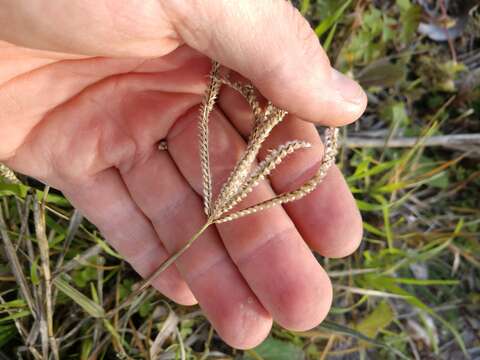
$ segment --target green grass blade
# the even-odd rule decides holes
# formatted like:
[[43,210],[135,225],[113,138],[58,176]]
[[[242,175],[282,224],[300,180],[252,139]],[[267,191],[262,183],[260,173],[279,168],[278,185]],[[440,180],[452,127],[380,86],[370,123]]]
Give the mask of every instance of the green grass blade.
[[71,299],[77,304],[86,312],[91,316],[95,318],[102,318],[105,316],[105,312],[102,307],[70,285],[64,280],[57,276],[54,280],[55,286],[63,293]]
[[358,331],[349,327],[326,320],[325,319],[319,327],[327,331],[334,332],[343,335],[349,336],[362,341],[377,347],[380,347],[395,353],[399,357],[403,359],[410,359],[402,353],[396,349],[390,346],[379,341],[366,336]]
[[24,311],[19,311],[12,314],[8,316],[1,318],[0,319],[0,323],[9,322],[9,321],[25,317],[31,315],[31,312],[28,310],[22,310]]
[[320,37],[336,24],[346,10],[350,5],[352,1],[353,0],[348,0],[342,4],[333,14],[322,21],[315,29],[315,33],[316,33],[318,37]]

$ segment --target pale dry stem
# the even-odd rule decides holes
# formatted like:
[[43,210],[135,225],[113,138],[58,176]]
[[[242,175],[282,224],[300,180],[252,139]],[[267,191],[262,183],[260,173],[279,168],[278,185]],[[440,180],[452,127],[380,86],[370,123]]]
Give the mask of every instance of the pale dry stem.
[[42,311],[45,324],[42,324],[42,328],[46,329],[47,333],[45,335],[42,330],[42,335],[47,337],[52,353],[54,359],[59,359],[59,355],[57,342],[54,336],[53,327],[53,309],[52,302],[53,296],[51,270],[50,271],[49,244],[46,234],[45,221],[45,202],[48,191],[48,187],[46,187],[43,198],[41,203],[34,201],[34,212],[35,228],[39,249],[42,270],[44,283],[44,297],[41,311]]

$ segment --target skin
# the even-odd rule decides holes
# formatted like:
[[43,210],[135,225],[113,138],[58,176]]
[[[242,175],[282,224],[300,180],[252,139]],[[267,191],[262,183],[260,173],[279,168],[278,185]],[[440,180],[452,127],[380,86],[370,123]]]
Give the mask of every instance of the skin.
[[[206,84],[211,58],[234,70],[235,76],[249,78],[263,95],[292,114],[275,130],[264,146],[260,158],[271,148],[292,139],[302,139],[313,143],[313,148],[293,155],[246,199],[245,206],[297,187],[315,172],[322,155],[322,145],[313,123],[341,126],[356,120],[366,108],[366,96],[356,83],[334,71],[309,25],[287,1],[217,1],[213,7],[204,1],[91,0],[56,3],[46,0],[0,0],[0,23],[9,23],[0,32],[0,160],[20,172],[32,176],[61,190],[82,213],[100,229],[106,238],[143,277],[147,275],[204,224],[197,133],[198,106]],[[361,217],[340,171],[334,166],[318,190],[300,201],[208,229],[199,241],[153,284],[160,292],[181,304],[190,305],[198,302],[222,338],[233,347],[250,348],[261,342],[268,334],[273,320],[291,330],[307,330],[319,324],[328,312],[332,294],[329,278],[316,260],[311,249],[326,257],[343,257],[356,250],[362,235]],[[245,139],[251,127],[251,117],[247,104],[231,89],[223,89],[211,123],[212,172],[215,192],[228,175],[245,146]],[[168,140],[168,151],[158,151],[157,144],[162,139]]]

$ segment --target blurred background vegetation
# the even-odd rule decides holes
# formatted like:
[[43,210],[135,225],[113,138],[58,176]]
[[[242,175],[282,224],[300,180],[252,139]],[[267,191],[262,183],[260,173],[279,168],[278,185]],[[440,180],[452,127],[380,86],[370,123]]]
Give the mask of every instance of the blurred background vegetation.
[[103,317],[129,294],[139,278],[105,242],[95,228],[81,217],[60,194],[47,192],[29,179],[18,185],[0,179],[0,223],[2,242],[0,249],[0,359],[35,359],[42,350],[32,346],[46,329],[47,319],[34,317],[28,309],[30,304],[42,301],[46,292],[43,277],[46,256],[50,258],[53,282],[53,325],[62,359],[251,359],[255,360],[336,359],[480,359],[480,9],[477,1],[419,0],[374,1],[370,0],[300,0],[295,4],[310,21],[335,66],[360,82],[368,92],[369,107],[360,121],[342,130],[343,144],[339,160],[364,217],[364,240],[359,250],[349,258],[337,260],[319,258],[334,282],[334,304],[326,322],[311,331],[297,334],[275,326],[268,340],[255,349],[244,352],[231,349],[218,338],[197,307],[182,307],[171,303],[153,290],[148,290],[128,308],[107,320]]

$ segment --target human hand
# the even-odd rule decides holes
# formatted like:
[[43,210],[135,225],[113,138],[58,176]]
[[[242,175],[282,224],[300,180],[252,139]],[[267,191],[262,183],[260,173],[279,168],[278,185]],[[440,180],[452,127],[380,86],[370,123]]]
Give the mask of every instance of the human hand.
[[[0,22],[7,24],[0,31],[0,88],[0,160],[18,171],[37,178],[61,190],[86,217],[97,225],[107,239],[142,276],[147,276],[205,222],[200,196],[201,184],[197,135],[198,106],[206,84],[211,57],[252,81],[265,97],[294,114],[278,127],[263,147],[268,150],[288,140],[299,139],[311,142],[314,148],[295,154],[275,171],[269,183],[262,183],[246,201],[256,203],[277,193],[296,188],[315,172],[322,155],[322,146],[313,122],[338,127],[358,118],[365,108],[366,97],[357,84],[333,71],[313,32],[303,18],[286,1],[217,1],[214,6],[204,1],[100,1],[62,2],[0,1]],[[288,329],[306,330],[320,323],[330,308],[332,290],[328,277],[309,249],[328,257],[347,256],[358,246],[362,232],[361,219],[352,196],[339,170],[333,167],[320,187],[302,200],[211,228],[167,271],[154,281],[153,286],[176,302],[189,305],[198,302],[218,332],[230,345],[240,348],[253,347],[266,337],[274,320]],[[216,185],[222,184],[244,147],[251,124],[249,108],[235,92],[224,89],[211,123],[212,174]],[[158,151],[158,142],[167,139],[168,151]]]

